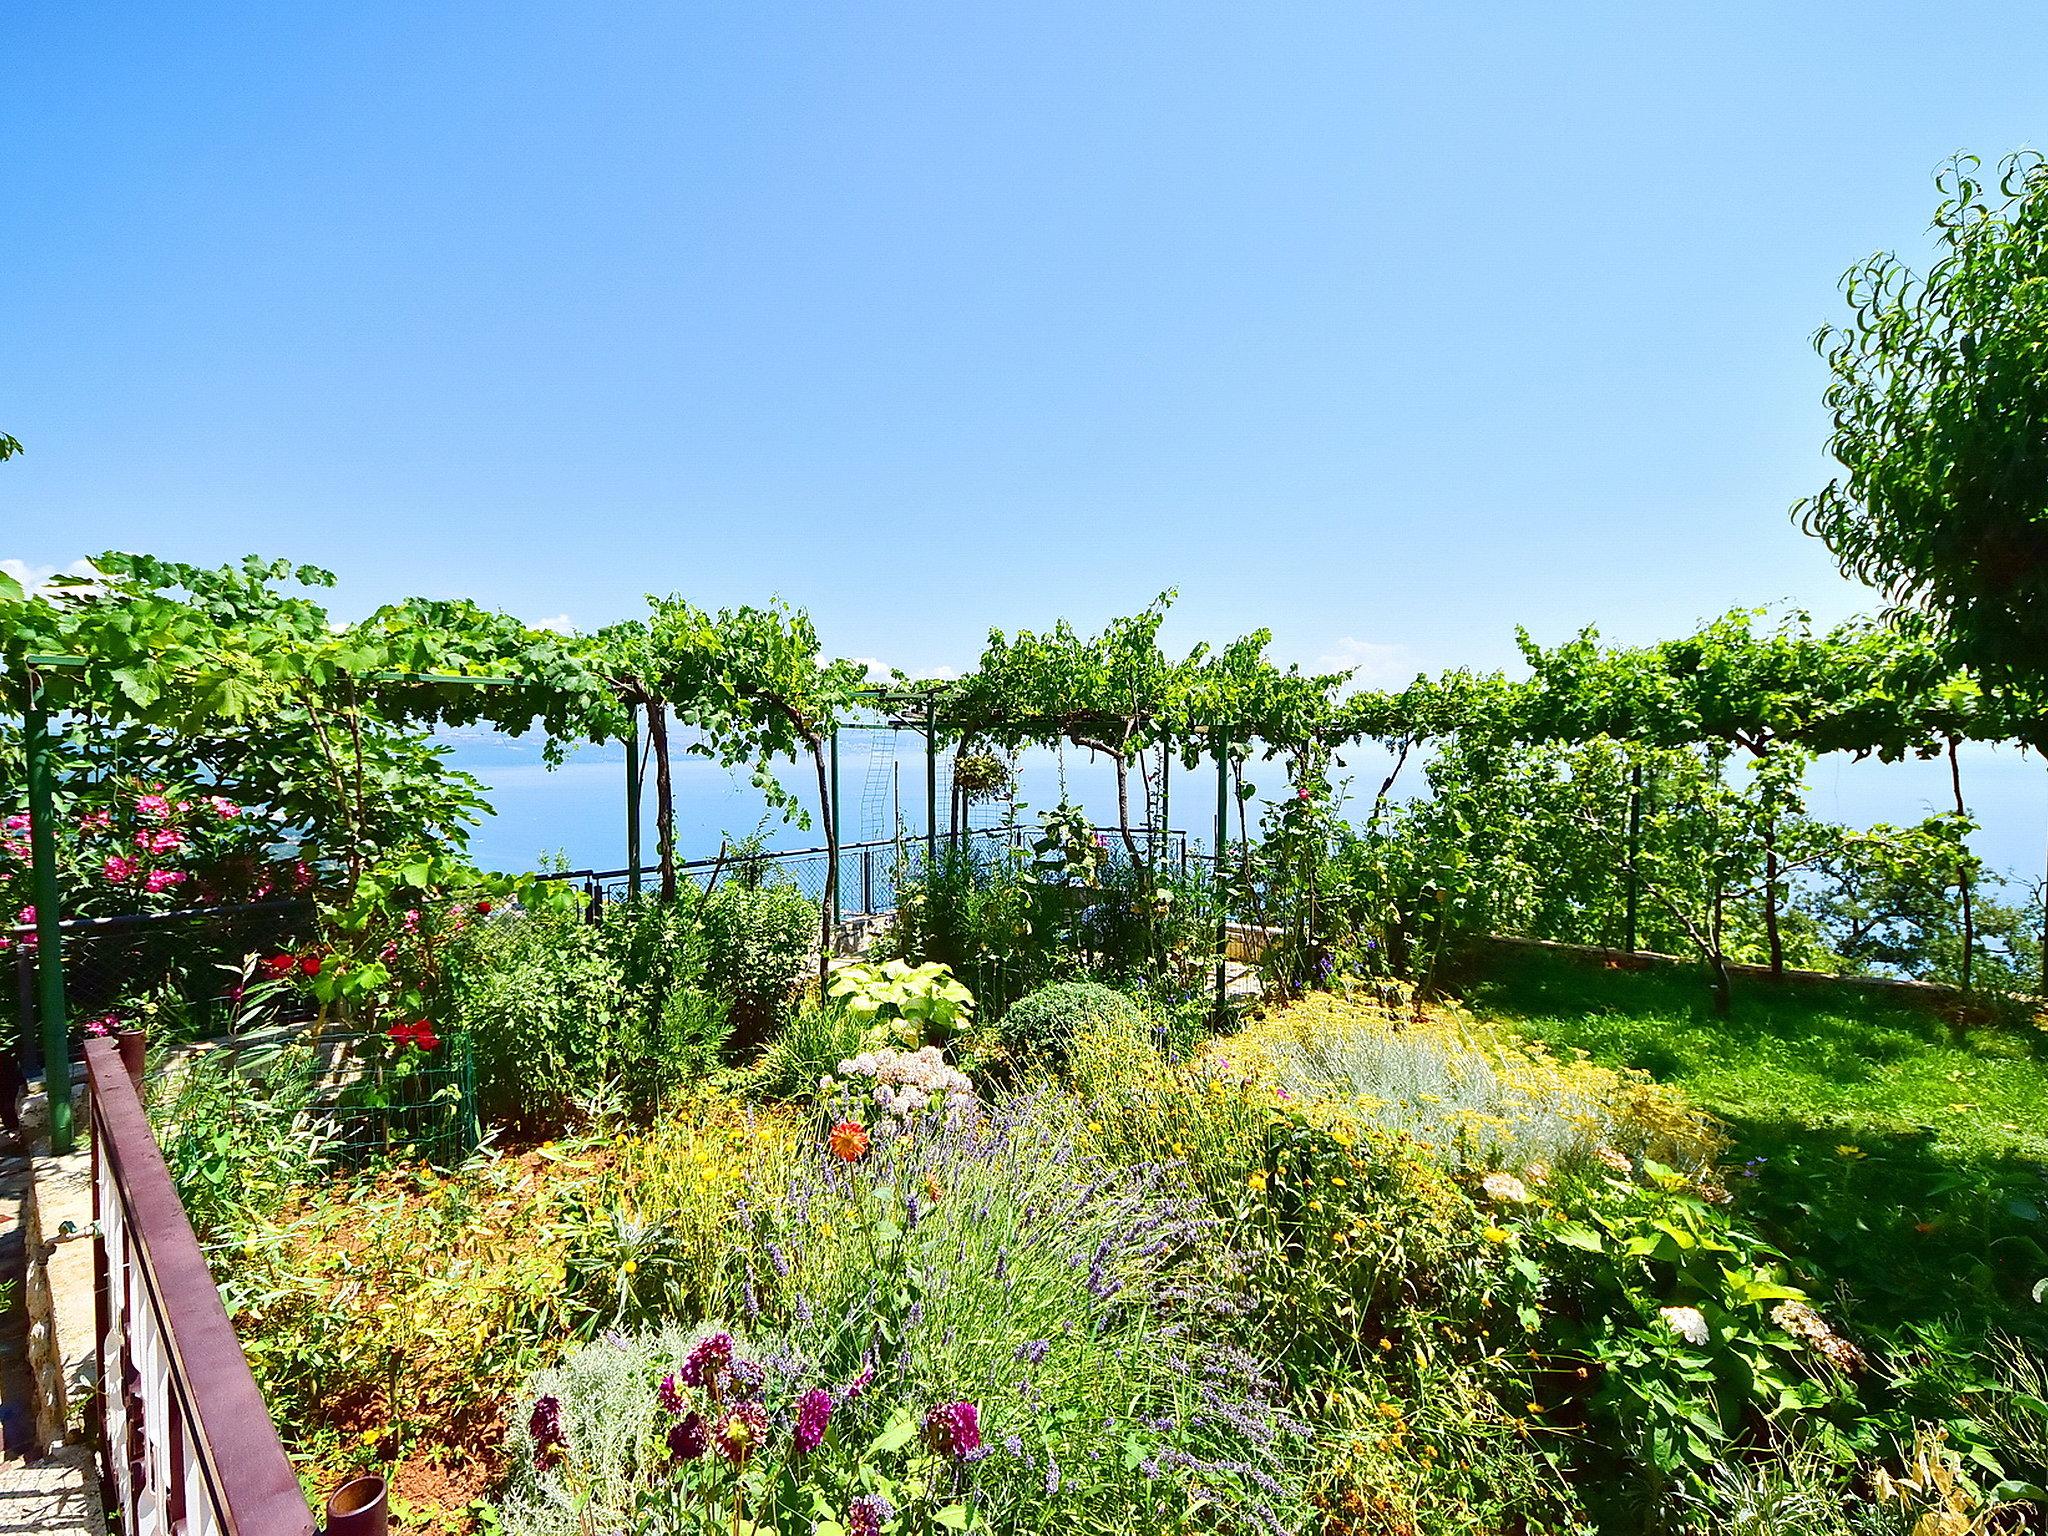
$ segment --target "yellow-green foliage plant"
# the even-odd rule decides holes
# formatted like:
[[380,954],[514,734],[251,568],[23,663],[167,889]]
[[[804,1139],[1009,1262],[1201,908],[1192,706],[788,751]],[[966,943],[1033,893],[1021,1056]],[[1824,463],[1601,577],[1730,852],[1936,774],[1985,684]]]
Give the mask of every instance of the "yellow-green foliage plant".
[[1454,1004],[1436,1004],[1392,1010],[1355,998],[1319,992],[1261,1017],[1207,1052],[1215,1069],[1237,1073],[1299,1101],[1328,1105],[1360,1123],[1375,1123],[1409,1136],[1459,1168],[1575,1171],[1595,1167],[1603,1150],[1689,1168],[1706,1166],[1720,1145],[1712,1126],[1679,1095],[1641,1073],[1604,1068],[1578,1053],[1562,1058],[1537,1045],[1489,1030]]

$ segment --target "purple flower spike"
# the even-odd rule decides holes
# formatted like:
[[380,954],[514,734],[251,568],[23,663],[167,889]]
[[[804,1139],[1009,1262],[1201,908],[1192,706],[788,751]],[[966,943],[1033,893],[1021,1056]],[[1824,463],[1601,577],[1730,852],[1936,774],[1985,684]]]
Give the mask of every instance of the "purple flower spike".
[[895,1507],[884,1497],[876,1493],[855,1497],[848,1506],[845,1525],[848,1536],[879,1536],[882,1525],[895,1515]]
[[964,1459],[980,1448],[982,1443],[976,1403],[957,1401],[950,1404],[935,1406],[927,1412],[922,1426],[925,1444],[936,1454],[954,1459]]
[[813,1388],[805,1393],[799,1401],[794,1438],[795,1450],[801,1454],[810,1454],[822,1443],[833,1407],[831,1394],[821,1388]]
[[529,1432],[534,1445],[536,1467],[546,1471],[559,1460],[568,1443],[562,1419],[560,1399],[552,1395],[544,1395],[536,1401],[529,1419]]

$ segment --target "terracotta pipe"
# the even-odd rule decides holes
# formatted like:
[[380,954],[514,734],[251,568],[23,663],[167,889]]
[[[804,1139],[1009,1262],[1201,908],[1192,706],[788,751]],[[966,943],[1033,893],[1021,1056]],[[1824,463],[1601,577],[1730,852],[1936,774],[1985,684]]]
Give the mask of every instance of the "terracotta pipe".
[[116,1032],[115,1038],[120,1060],[138,1095],[143,1091],[147,1038],[146,1031],[139,1027],[124,1027]]
[[389,1512],[386,1480],[382,1476],[368,1474],[348,1480],[330,1496],[326,1505],[326,1536],[389,1536]]

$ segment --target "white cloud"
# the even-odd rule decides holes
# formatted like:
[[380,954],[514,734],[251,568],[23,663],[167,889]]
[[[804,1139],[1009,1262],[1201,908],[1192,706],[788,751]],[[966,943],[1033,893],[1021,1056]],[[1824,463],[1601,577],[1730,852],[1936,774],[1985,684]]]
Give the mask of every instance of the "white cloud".
[[1369,641],[1346,635],[1337,640],[1329,651],[1317,657],[1314,666],[1318,672],[1353,670],[1353,684],[1362,687],[1380,687],[1404,684],[1412,679],[1416,669],[1408,648],[1404,645]]
[[88,560],[81,558],[62,568],[44,565],[32,565],[15,558],[0,559],[0,570],[20,583],[25,592],[32,594],[59,575],[88,578],[96,577],[98,573]]
[[575,628],[569,615],[565,612],[552,617],[530,622],[530,628],[568,635],[575,634]]
[[[869,681],[878,683],[890,681],[892,670],[889,664],[877,658],[856,656],[848,659],[862,666]],[[954,668],[942,666],[922,669],[906,669],[906,675],[915,680],[950,680],[960,676]]]

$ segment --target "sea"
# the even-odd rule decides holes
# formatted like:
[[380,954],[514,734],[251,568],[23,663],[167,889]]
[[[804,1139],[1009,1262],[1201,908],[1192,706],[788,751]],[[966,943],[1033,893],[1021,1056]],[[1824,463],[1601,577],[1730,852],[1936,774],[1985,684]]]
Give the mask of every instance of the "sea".
[[[626,863],[625,753],[619,744],[583,748],[554,768],[543,761],[538,741],[480,732],[459,732],[444,737],[452,762],[484,782],[495,811],[472,835],[471,852],[482,866],[512,872],[548,867],[615,869]],[[780,762],[776,773],[810,814],[808,828],[772,812],[746,770],[729,770],[701,756],[677,752],[672,770],[680,857],[715,856],[723,841],[757,834],[773,849],[815,848],[823,842],[813,767]],[[1964,799],[1980,825],[1972,844],[1989,869],[2012,882],[2014,900],[2042,878],[2048,855],[2048,767],[2039,756],[2010,746],[1969,745],[1961,753]],[[925,828],[926,761],[921,738],[909,732],[855,729],[840,736],[838,795],[844,842],[892,838],[899,824],[915,835]],[[1882,822],[1901,826],[1952,806],[1947,763],[1940,759],[1889,764],[1840,756],[1820,759],[1808,775],[1808,810],[1814,815],[1863,829]],[[1069,749],[1027,751],[1017,763],[1018,797],[1024,820],[1069,798],[1101,825],[1115,822],[1115,779],[1106,761]],[[1190,771],[1175,765],[1167,787],[1171,826],[1187,829],[1193,848],[1210,845],[1216,805],[1214,769],[1205,763]],[[1349,783],[1349,811],[1362,816],[1392,763],[1376,746],[1347,752],[1340,776]],[[1282,766],[1255,760],[1246,774],[1263,798],[1286,791]],[[653,860],[652,770],[647,772],[643,809],[643,858]],[[1424,790],[1420,765],[1411,759],[1394,793],[1398,798]],[[1134,780],[1132,819],[1144,820]]]

